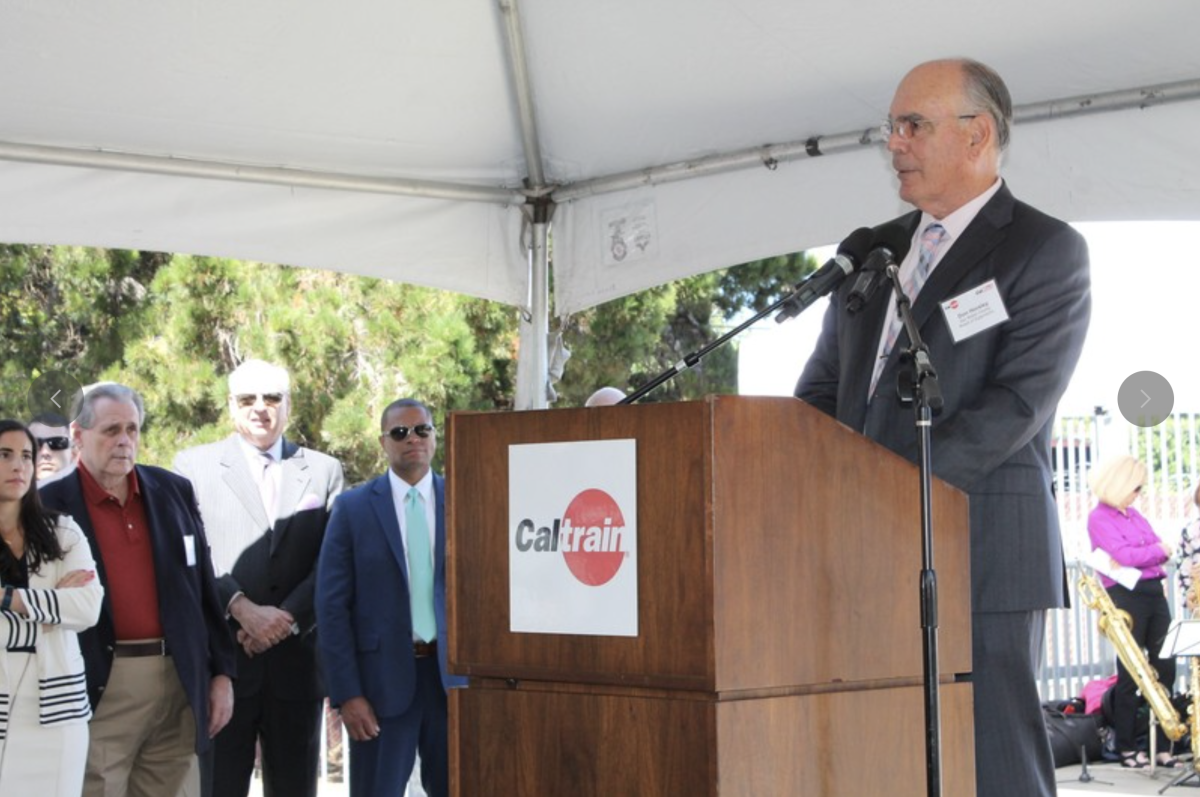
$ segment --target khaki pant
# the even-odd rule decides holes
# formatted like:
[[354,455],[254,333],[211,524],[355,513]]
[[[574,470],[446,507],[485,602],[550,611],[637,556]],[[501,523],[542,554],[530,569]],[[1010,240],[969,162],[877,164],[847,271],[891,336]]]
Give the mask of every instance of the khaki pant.
[[90,725],[90,740],[83,793],[83,797],[162,797],[177,793],[188,773],[195,750],[195,720],[172,660],[168,655],[115,659],[108,683]]

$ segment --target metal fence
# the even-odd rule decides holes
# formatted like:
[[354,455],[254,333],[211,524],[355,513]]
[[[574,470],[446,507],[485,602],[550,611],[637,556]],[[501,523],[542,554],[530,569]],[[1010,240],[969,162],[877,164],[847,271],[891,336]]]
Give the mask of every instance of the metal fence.
[[[1197,512],[1193,499],[1200,473],[1200,413],[1176,413],[1154,427],[1140,428],[1098,407],[1090,416],[1058,418],[1053,443],[1056,494],[1068,564],[1068,575],[1072,590],[1072,608],[1052,611],[1048,616],[1045,655],[1040,683],[1043,701],[1079,697],[1084,685],[1094,679],[1110,676],[1116,672],[1115,651],[1097,628],[1098,613],[1082,605],[1074,591],[1081,569],[1080,560],[1090,552],[1086,518],[1096,502],[1086,482],[1090,467],[1108,457],[1127,452],[1144,462],[1150,472],[1137,509],[1149,520],[1161,538],[1177,548],[1181,530]],[[1172,562],[1166,582],[1173,617],[1183,617],[1183,602]],[[1180,680],[1176,687],[1181,688],[1186,667],[1179,666]]]
[[[1072,608],[1053,610],[1047,616],[1045,656],[1039,682],[1042,701],[1063,700],[1081,696],[1084,685],[1093,680],[1108,677],[1116,673],[1116,651],[1098,628],[1099,613],[1083,605],[1074,590],[1083,565],[1073,562],[1068,565],[1068,577],[1072,586]],[[1171,568],[1167,579],[1169,604],[1172,608],[1172,617],[1182,617],[1182,598],[1175,576],[1175,569]],[[1184,691],[1188,669],[1181,662],[1177,669],[1178,677],[1174,691]]]

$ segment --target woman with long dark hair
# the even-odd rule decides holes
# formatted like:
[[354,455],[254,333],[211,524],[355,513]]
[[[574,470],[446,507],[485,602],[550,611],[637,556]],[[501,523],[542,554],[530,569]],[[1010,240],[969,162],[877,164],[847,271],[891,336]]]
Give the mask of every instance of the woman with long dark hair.
[[23,423],[0,419],[0,705],[8,705],[7,719],[0,712],[0,794],[18,793],[48,797],[77,797],[81,793],[88,745],[88,720],[91,714],[77,632],[97,623],[103,596],[89,544],[73,519],[44,510],[38,498],[34,465],[36,441]]

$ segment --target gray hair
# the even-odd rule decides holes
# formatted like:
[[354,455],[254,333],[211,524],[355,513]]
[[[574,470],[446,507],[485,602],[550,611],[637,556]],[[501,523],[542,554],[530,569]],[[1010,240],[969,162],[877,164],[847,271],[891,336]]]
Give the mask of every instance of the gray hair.
[[139,425],[143,422],[145,415],[143,398],[134,390],[124,385],[112,382],[102,382],[85,388],[73,407],[73,414],[79,427],[90,430],[95,424],[95,404],[101,399],[105,398],[119,402],[132,403],[137,410]]
[[961,63],[963,71],[965,96],[972,106],[991,115],[996,124],[998,149],[1003,152],[1009,144],[1013,111],[1011,95],[1005,83],[996,71],[981,62],[971,59],[962,59]]

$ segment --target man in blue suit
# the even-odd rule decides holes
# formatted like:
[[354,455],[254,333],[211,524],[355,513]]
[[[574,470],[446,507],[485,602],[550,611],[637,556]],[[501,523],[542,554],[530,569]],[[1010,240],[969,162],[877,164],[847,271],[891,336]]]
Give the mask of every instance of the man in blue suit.
[[444,479],[430,469],[437,442],[430,410],[418,400],[402,399],[392,403],[382,412],[380,443],[389,462],[389,472],[335,499],[318,563],[316,594],[319,651],[332,704],[338,707],[350,739],[350,792],[353,797],[390,797],[402,793],[420,751],[422,784],[429,797],[448,796],[447,689],[465,685],[466,679],[449,675],[446,670],[445,535]]

